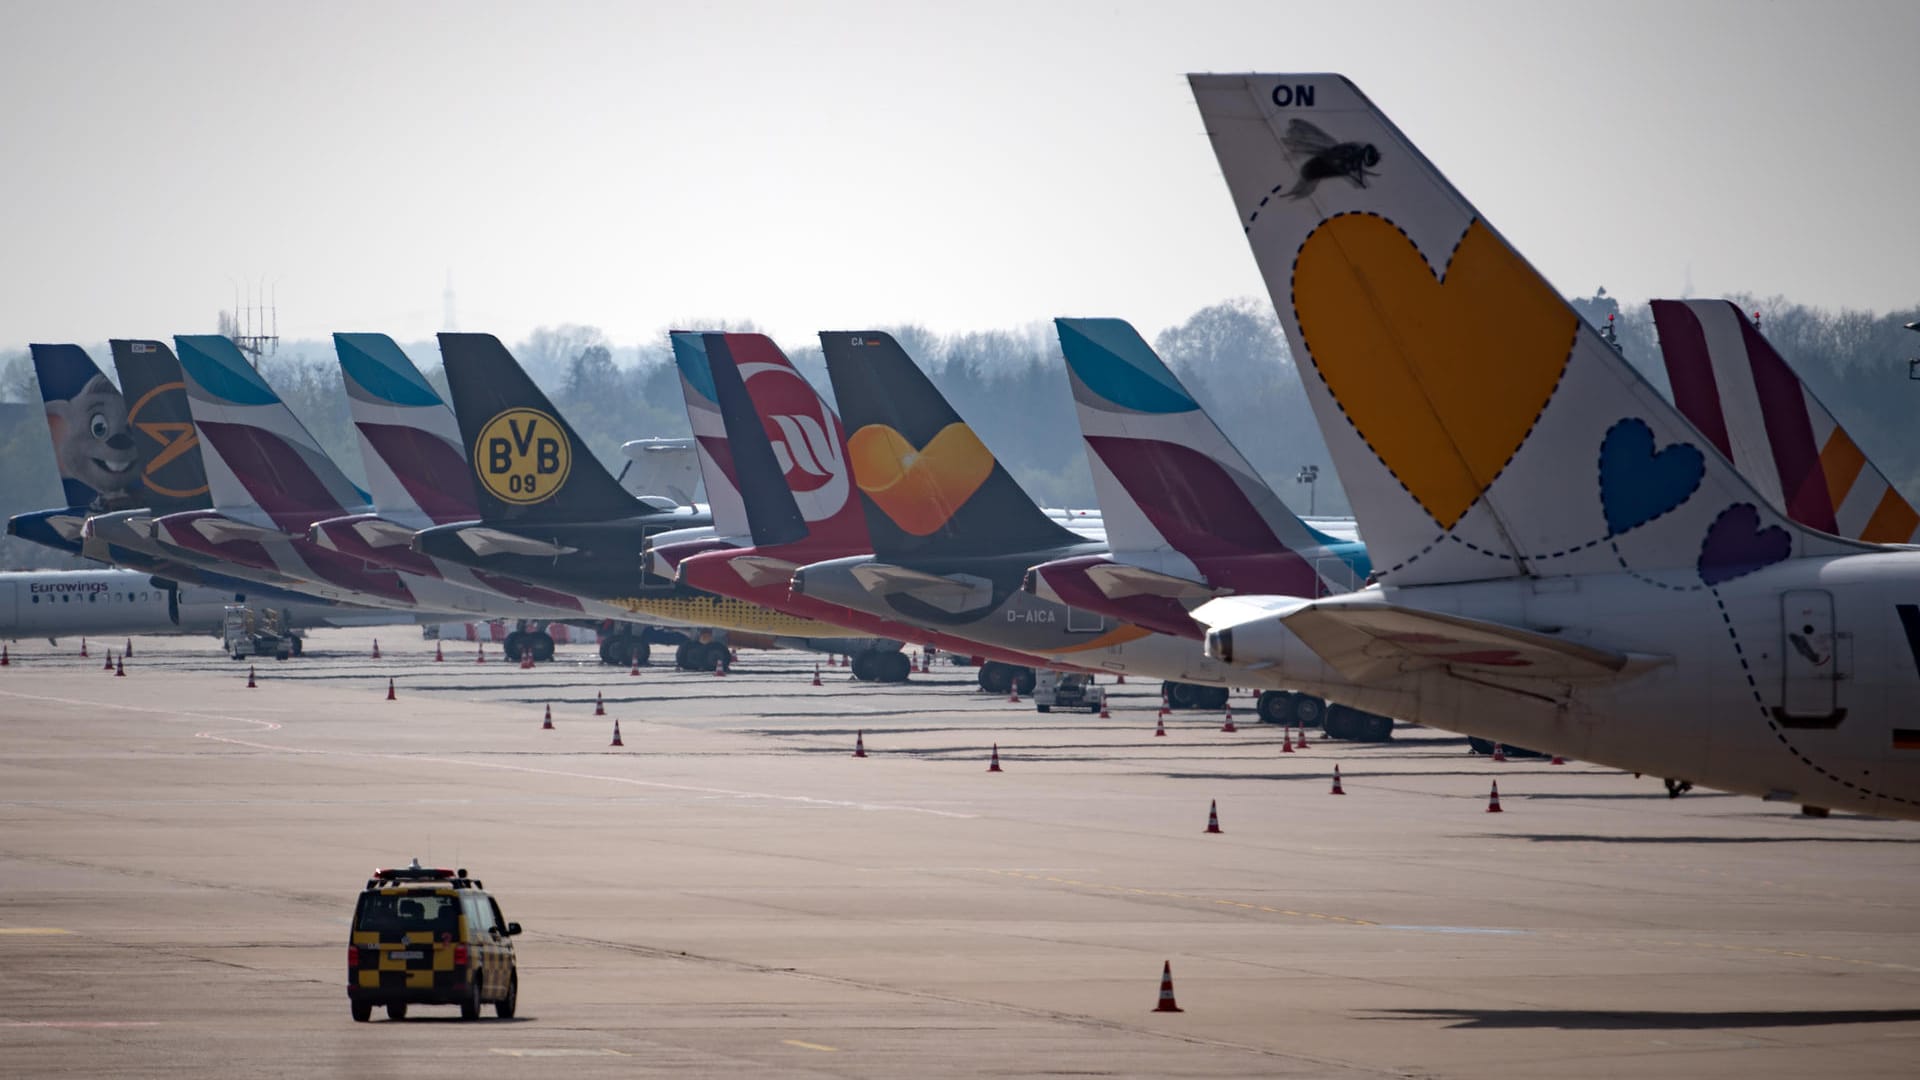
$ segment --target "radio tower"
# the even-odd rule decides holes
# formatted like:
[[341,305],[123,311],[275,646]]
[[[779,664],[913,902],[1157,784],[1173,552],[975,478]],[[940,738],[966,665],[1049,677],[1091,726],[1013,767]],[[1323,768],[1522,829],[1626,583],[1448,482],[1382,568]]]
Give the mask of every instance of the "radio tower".
[[262,359],[276,351],[279,341],[277,330],[277,279],[272,288],[272,300],[267,299],[267,289],[263,280],[254,286],[248,298],[252,303],[243,304],[239,285],[235,284],[235,303],[233,312],[221,312],[219,322],[219,333],[229,338],[257,369]]

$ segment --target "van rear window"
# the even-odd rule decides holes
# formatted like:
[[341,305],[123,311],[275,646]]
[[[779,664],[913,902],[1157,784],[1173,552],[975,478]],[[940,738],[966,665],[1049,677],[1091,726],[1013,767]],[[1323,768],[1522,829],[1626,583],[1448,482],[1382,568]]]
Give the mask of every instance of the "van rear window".
[[421,931],[454,932],[458,930],[459,903],[456,897],[433,895],[386,895],[367,893],[361,896],[355,923],[357,930],[375,932],[385,936],[397,936],[404,933]]

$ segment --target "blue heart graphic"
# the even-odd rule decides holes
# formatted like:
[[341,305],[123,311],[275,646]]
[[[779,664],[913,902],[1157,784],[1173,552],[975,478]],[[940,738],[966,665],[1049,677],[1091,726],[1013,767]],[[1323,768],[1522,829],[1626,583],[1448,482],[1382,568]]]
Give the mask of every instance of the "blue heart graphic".
[[1649,425],[1636,417],[1619,421],[1607,431],[1600,449],[1600,490],[1602,505],[1610,536],[1618,536],[1686,503],[1704,476],[1704,459],[1700,450],[1690,444],[1676,443],[1655,454],[1653,433]]
[[1776,525],[1760,530],[1758,510],[1752,504],[1740,503],[1729,507],[1717,517],[1705,536],[1697,566],[1702,581],[1711,586],[1746,575],[1790,558],[1793,542],[1786,530]]

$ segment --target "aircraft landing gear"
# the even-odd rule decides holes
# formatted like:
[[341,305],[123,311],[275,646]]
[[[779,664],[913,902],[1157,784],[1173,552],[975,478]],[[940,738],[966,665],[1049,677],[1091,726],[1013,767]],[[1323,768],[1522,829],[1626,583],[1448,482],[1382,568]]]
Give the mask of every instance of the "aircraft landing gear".
[[525,630],[517,629],[507,634],[502,644],[506,659],[511,662],[518,662],[526,652],[530,651],[534,660],[538,662],[549,662],[555,654],[555,641],[545,630]]
[[1663,782],[1670,799],[1679,797],[1692,789],[1693,784],[1689,781],[1673,778],[1665,778]]

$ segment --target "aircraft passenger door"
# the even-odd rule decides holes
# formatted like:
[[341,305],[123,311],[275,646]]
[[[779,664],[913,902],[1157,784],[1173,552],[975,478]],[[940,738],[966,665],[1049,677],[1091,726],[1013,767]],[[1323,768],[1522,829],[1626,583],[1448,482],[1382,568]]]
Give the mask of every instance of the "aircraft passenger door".
[[1777,716],[1786,726],[1827,727],[1836,726],[1845,711],[1838,708],[1838,683],[1845,675],[1846,658],[1843,637],[1835,631],[1832,595],[1824,590],[1791,590],[1782,594],[1782,656],[1783,686]]

